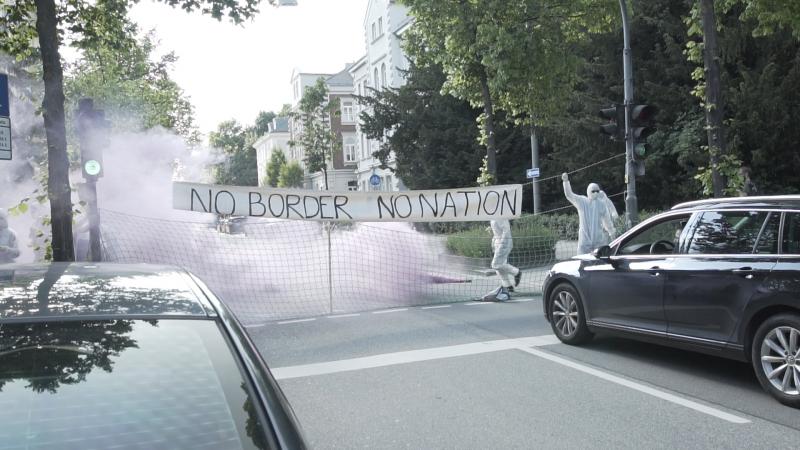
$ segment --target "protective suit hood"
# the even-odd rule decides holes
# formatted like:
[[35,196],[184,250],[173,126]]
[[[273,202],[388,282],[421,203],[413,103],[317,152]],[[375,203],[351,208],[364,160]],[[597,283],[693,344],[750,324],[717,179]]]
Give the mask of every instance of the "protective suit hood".
[[600,191],[600,186],[596,183],[590,183],[587,187],[587,196],[589,200],[596,200]]

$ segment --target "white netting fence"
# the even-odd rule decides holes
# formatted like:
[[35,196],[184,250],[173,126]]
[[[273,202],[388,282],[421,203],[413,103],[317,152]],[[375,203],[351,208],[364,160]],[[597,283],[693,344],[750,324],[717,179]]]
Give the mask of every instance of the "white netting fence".
[[[376,309],[475,300],[498,286],[498,279],[490,268],[491,240],[487,232],[447,235],[416,231],[409,223],[367,223],[337,224],[317,222],[246,220],[235,226],[219,226],[213,223],[185,222],[139,217],[102,209],[101,216],[104,260],[114,262],[171,264],[186,268],[201,277],[233,310],[244,323],[251,324],[272,320],[344,313]],[[575,254],[576,244],[566,235],[521,235],[516,232],[509,262],[523,269],[522,279],[515,296],[539,295],[545,271],[558,259],[565,259]]]

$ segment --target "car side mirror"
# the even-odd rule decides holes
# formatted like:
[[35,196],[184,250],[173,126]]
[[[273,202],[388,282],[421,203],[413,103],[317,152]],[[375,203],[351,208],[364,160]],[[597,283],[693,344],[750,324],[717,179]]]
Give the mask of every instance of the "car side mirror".
[[611,249],[608,245],[604,245],[592,251],[592,255],[598,259],[608,261],[613,253]]

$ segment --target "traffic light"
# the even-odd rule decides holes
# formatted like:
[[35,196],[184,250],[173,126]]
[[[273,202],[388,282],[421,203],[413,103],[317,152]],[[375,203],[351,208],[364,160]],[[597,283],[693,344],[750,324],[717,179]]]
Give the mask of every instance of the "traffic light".
[[103,149],[109,145],[110,122],[105,119],[104,110],[95,110],[91,97],[79,100],[76,122],[76,129],[80,146],[82,171],[85,179],[95,181],[103,175]]
[[624,141],[625,137],[625,109],[624,105],[614,105],[608,108],[601,109],[599,113],[600,117],[608,120],[608,123],[599,126],[600,131],[605,134],[610,136],[613,141]]
[[641,160],[645,157],[647,152],[646,143],[646,138],[654,132],[653,124],[653,120],[657,112],[655,107],[648,105],[631,105],[631,131],[633,143],[633,156],[634,160]]

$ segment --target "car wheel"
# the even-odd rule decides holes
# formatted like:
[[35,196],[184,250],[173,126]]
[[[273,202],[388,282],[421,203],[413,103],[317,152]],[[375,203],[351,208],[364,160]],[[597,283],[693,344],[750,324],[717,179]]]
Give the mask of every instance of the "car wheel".
[[763,388],[780,402],[791,407],[800,408],[800,316],[793,314],[779,314],[768,319],[760,326],[755,334],[751,350],[751,356],[754,368],[758,379]]
[[593,336],[586,324],[583,305],[580,296],[574,287],[569,284],[564,283],[555,287],[551,292],[549,298],[549,309],[551,318],[550,322],[555,335],[564,343],[572,345],[579,345],[589,341]]

